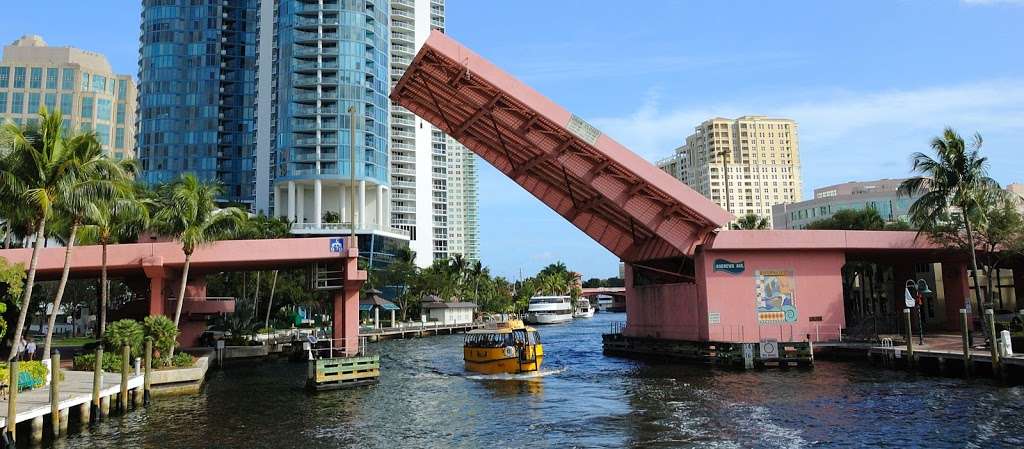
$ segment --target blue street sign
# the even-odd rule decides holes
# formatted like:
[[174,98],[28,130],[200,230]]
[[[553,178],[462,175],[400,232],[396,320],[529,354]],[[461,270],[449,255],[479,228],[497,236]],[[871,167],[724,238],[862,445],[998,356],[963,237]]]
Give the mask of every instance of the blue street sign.
[[344,242],[342,238],[331,238],[329,243],[330,251],[333,253],[339,253],[343,252],[344,248]]

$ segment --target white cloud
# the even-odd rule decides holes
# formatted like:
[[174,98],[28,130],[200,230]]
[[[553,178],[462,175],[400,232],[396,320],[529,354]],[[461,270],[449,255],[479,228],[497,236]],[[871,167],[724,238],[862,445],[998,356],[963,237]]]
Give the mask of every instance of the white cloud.
[[[939,133],[944,126],[954,126],[966,135],[978,130],[987,138],[986,153],[1008,164],[1019,164],[1014,151],[1023,147],[1019,135],[1024,129],[1024,79],[1003,79],[954,85],[872,92],[836,91],[801,93],[805,99],[794,101],[792,95],[769,98],[746,98],[695,108],[665,108],[659,91],[652,91],[635,111],[621,116],[592,118],[592,123],[644,157],[652,161],[669,155],[701,121],[715,116],[732,117],[748,114],[788,117],[798,121],[805,186],[809,189],[833,178],[843,181],[851,179],[906,175],[906,158],[913,151],[926,150],[929,138]],[[1012,171],[1004,166],[994,167],[993,172],[1020,173],[1021,166]]]

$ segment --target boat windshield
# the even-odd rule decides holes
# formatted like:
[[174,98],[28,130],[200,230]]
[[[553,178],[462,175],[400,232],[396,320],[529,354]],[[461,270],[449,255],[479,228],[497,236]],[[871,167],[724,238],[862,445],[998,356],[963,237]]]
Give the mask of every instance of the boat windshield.
[[513,333],[481,333],[475,334],[471,333],[466,335],[465,342],[465,346],[492,348],[510,346],[513,344]]
[[555,304],[564,303],[568,302],[569,298],[567,297],[548,297],[544,298],[534,298],[530,299],[529,304],[540,304],[551,303]]

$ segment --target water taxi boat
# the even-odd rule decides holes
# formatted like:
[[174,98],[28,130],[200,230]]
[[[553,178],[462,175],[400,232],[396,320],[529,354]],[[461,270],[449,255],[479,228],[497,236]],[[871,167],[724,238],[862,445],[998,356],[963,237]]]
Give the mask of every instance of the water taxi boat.
[[525,319],[527,323],[536,324],[551,324],[562,323],[572,321],[573,317],[573,308],[570,296],[535,296],[530,299]]
[[592,305],[589,299],[585,297],[581,297],[576,299],[575,306],[575,310],[573,314],[573,318],[592,318],[595,313],[595,309]]
[[498,374],[503,373],[514,374],[539,371],[543,358],[543,348],[536,329],[525,326],[521,320],[513,319],[504,322],[490,323],[483,328],[470,331],[466,334],[464,346],[464,361],[467,370],[487,374]]

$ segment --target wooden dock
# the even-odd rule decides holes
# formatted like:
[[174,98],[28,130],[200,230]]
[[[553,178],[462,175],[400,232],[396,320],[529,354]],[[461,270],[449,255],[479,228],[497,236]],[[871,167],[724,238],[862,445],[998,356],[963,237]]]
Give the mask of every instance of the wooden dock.
[[[60,384],[59,407],[63,429],[66,425],[71,409],[78,407],[85,420],[89,418],[94,373],[90,371],[80,371],[62,370],[64,377]],[[16,403],[16,423],[31,421],[41,429],[44,416],[51,414],[50,389],[44,386],[33,390],[18,392]],[[116,399],[120,391],[121,375],[117,373],[103,373],[100,391],[101,402],[105,404],[100,410],[108,410],[112,404],[116,408]],[[144,375],[130,376],[128,380],[129,395],[138,395],[140,399],[131,400],[130,403],[137,403],[141,398]],[[7,397],[0,401],[0,410],[6,411],[8,406]],[[0,419],[0,427],[7,427],[7,417],[3,415]]]
[[361,328],[359,333],[360,337],[367,337],[374,341],[384,338],[403,338],[430,336],[442,334],[449,334],[461,333],[484,327],[484,323],[464,323],[462,324],[429,322],[427,323],[405,323],[401,326],[374,329],[370,328]]
[[995,375],[1003,380],[1014,382],[1024,382],[1024,354],[1017,354],[999,357],[1001,368],[998,373],[993,369],[991,349],[975,347],[969,350],[967,362],[960,342],[951,338],[934,337],[926,338],[925,345],[919,345],[915,338],[912,359],[906,345],[874,345],[868,351],[868,357],[873,363],[893,367],[907,367],[922,371],[962,376],[974,374],[983,375]]

